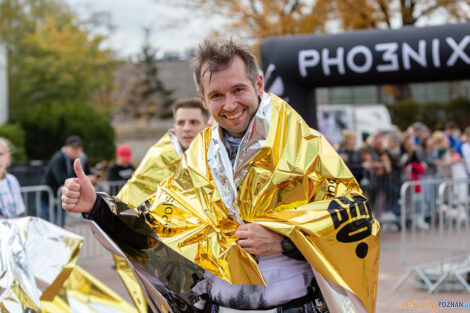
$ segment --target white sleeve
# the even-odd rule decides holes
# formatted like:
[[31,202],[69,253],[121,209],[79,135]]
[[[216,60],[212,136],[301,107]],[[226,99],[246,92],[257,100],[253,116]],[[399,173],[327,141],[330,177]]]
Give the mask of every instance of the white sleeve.
[[9,175],[9,176],[11,183],[13,195],[12,196],[14,200],[16,205],[16,209],[15,216],[18,216],[26,211],[22,196],[21,197],[21,192],[19,183],[15,176],[11,175]]
[[465,162],[466,167],[468,175],[469,173],[470,175],[470,143],[467,142],[462,145],[462,155]]

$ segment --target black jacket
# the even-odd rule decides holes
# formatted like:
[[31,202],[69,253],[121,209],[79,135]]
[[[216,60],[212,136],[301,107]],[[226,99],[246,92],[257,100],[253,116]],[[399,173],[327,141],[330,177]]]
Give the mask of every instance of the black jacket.
[[[41,179],[41,185],[48,185],[53,191],[56,196],[58,188],[63,185],[66,179],[73,177],[77,177],[73,169],[73,160],[67,157],[63,151],[59,150],[54,154],[47,167],[44,174]],[[81,158],[82,162],[82,166],[85,173],[87,175],[91,174],[90,166],[86,157]]]

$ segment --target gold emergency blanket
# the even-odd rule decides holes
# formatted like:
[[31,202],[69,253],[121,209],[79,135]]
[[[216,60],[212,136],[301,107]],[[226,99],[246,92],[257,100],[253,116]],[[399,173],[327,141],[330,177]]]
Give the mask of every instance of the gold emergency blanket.
[[199,134],[185,153],[174,175],[163,181],[156,193],[134,211],[117,199],[102,195],[112,211],[135,232],[147,236],[150,249],[134,250],[124,245],[117,247],[95,223],[91,223],[95,234],[108,250],[127,258],[152,308],[160,311],[193,312],[192,307],[201,308],[199,294],[192,289],[203,277],[204,271],[209,271],[233,284],[265,285],[255,259],[238,246],[235,231],[241,223],[254,222],[290,238],[310,263],[330,312],[359,313],[374,312],[378,273],[379,249],[379,225],[373,216],[369,206],[352,174],[330,144],[316,131],[311,129],[289,105],[274,95],[264,95],[241,143],[233,167],[224,146],[221,130],[217,124]]
[[133,175],[118,193],[117,197],[131,206],[135,208],[142,203],[155,192],[159,183],[166,178],[173,174],[181,158],[182,150],[175,136],[170,130],[156,143],[149,149]]
[[[180,160],[183,153],[176,136],[170,129],[162,138],[149,149],[136,170],[131,177],[118,193],[117,198],[134,208],[141,204],[156,191],[160,182],[173,174]],[[113,254],[113,258],[118,272],[131,297],[139,312],[146,312],[147,308],[147,304],[141,290],[130,269],[127,260]]]
[[82,238],[59,227],[38,218],[30,217],[16,219],[0,220],[0,313],[35,312],[52,313],[75,312],[91,313],[104,312],[126,312],[133,313],[137,311],[118,295],[76,264],[79,251],[82,244]]
[[[241,143],[233,170],[225,150],[218,125],[206,130],[196,138],[189,150],[184,154],[182,163],[173,176],[163,182],[155,197],[146,217],[150,225],[163,243],[204,269],[212,272],[230,283],[263,285],[264,281],[254,258],[238,246],[234,234],[240,222],[256,222],[291,239],[314,268],[318,280],[319,275],[329,283],[344,289],[344,293],[336,292],[335,297],[325,296],[330,310],[334,312],[331,298],[335,300],[336,304],[354,312],[374,312],[377,285],[379,250],[379,224],[374,218],[357,182],[337,153],[320,133],[311,129],[289,105],[274,95],[265,95],[254,119]],[[359,302],[348,299],[352,296],[359,298]]]

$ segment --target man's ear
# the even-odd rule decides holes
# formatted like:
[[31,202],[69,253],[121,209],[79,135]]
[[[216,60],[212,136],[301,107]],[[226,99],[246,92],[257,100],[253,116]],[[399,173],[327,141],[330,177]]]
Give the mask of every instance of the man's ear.
[[264,91],[264,89],[263,76],[260,74],[257,79],[256,84],[256,88],[257,94],[259,98],[262,98]]
[[197,91],[199,95],[205,109],[208,110],[208,108],[204,100],[204,98],[199,89],[197,89]]

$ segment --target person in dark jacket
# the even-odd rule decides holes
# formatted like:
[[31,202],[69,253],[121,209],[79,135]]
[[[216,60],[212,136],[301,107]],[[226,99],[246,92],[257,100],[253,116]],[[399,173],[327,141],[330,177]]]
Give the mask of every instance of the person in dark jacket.
[[356,149],[357,138],[357,134],[352,131],[348,130],[343,130],[343,140],[341,145],[338,149],[338,153],[351,171],[354,176],[359,183],[362,180],[364,176],[361,157],[358,149]]
[[[46,168],[45,172],[41,179],[41,184],[49,186],[52,190],[55,197],[59,188],[64,184],[65,180],[72,177],[77,177],[73,169],[73,163],[75,159],[80,158],[85,174],[89,177],[90,181],[93,185],[96,184],[96,176],[92,175],[87,157],[83,152],[81,137],[73,135],[67,138],[64,146],[54,154]],[[63,228],[65,220],[65,215],[63,211],[54,207],[50,208],[47,194],[43,193],[41,208],[41,217]],[[53,217],[49,215],[52,210],[53,214]]]
[[116,160],[110,167],[108,171],[108,175],[107,179],[110,181],[126,181],[131,178],[132,175],[135,170],[134,166],[131,163],[133,159],[132,152],[131,148],[127,145],[120,145],[116,151]]

